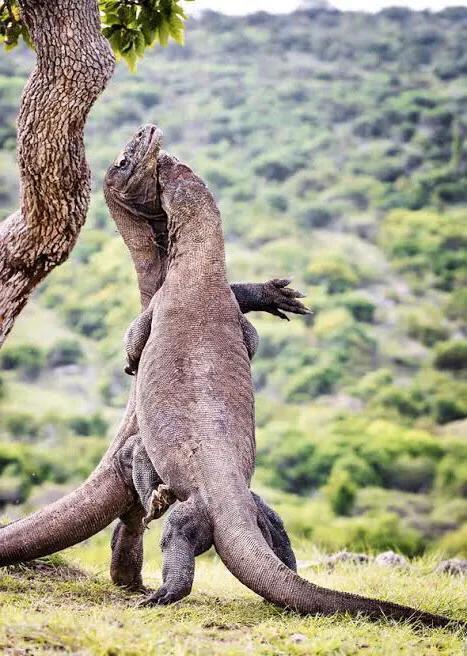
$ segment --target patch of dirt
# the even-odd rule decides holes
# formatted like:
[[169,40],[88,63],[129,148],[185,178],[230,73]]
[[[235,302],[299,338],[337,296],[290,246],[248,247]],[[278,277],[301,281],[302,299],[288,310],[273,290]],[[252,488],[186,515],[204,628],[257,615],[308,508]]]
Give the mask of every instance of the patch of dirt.
[[44,558],[9,566],[6,569],[11,576],[26,577],[33,575],[38,575],[57,580],[66,581],[83,580],[88,578],[87,574],[79,568],[68,564],[64,561],[60,559],[50,559]]

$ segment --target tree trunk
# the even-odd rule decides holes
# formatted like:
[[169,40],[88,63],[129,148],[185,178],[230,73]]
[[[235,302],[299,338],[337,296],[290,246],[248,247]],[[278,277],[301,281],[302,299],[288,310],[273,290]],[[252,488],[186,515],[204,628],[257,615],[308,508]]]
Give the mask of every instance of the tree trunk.
[[100,32],[100,18],[96,0],[20,0],[21,10],[37,52],[37,65],[24,90],[18,124],[18,157],[21,180],[20,209],[0,224],[0,347],[12,327],[15,319],[25,305],[32,290],[53,268],[66,260],[75,243],[86,217],[90,194],[90,172],[85,159],[83,131],[88,112],[113,73],[114,59],[107,42]]

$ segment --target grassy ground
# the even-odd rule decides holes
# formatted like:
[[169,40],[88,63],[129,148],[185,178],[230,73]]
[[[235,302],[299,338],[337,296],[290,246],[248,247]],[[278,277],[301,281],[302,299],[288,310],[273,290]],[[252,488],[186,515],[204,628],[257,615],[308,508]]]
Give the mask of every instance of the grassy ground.
[[[235,581],[213,553],[199,558],[194,591],[189,599],[167,608],[142,609],[135,607],[138,597],[118,590],[108,580],[108,535],[103,534],[65,554],[69,567],[39,570],[22,567],[3,571],[0,577],[0,653],[11,656],[55,654],[59,653],[102,656],[199,655],[232,655],[255,654],[267,656],[292,654],[349,656],[354,654],[393,656],[442,654],[448,656],[459,656],[466,653],[461,634],[453,630],[428,630],[391,622],[372,623],[362,619],[301,617],[266,604]],[[309,566],[301,569],[302,575],[322,585],[381,597],[459,618],[465,616],[466,603],[464,582],[458,578],[433,573],[433,561],[425,560],[415,561],[409,571],[388,570],[372,565],[357,566],[343,563],[330,572],[326,567]],[[160,561],[153,544],[156,531],[151,530],[144,579],[148,586],[157,587],[160,577]],[[297,553],[303,558],[316,557],[310,547],[302,544]]]

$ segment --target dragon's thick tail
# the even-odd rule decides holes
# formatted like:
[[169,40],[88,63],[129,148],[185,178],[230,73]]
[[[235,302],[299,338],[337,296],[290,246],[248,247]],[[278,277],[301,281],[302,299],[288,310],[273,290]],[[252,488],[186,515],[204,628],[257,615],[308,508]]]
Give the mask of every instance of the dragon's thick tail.
[[282,607],[289,608],[300,613],[331,615],[337,613],[363,614],[373,619],[388,618],[418,622],[433,627],[444,627],[450,623],[459,624],[444,617],[393,603],[323,588],[303,579],[283,564],[270,549],[257,525],[255,504],[247,490],[241,504],[238,497],[233,507],[231,503],[224,504],[224,512],[219,506],[212,514],[215,547],[227,568],[246,586],[269,601]]
[[0,566],[10,565],[51,554],[78,543],[102,530],[125,511],[134,501],[131,492],[110,463],[106,463],[95,470],[87,480],[77,489],[55,502],[25,518],[0,528]]

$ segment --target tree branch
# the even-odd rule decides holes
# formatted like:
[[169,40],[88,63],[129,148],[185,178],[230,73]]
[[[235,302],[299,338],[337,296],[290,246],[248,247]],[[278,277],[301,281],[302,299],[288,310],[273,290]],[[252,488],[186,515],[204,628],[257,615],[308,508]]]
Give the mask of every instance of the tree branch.
[[90,174],[85,158],[83,135],[84,124],[90,109],[112,75],[114,68],[114,58],[107,43],[100,31],[100,18],[96,0],[20,0],[20,8],[37,53],[37,64],[24,90],[18,124],[18,158],[21,180],[21,208],[0,224],[0,345],[2,344],[33,289],[53,268],[66,260],[74,245],[86,217],[90,194]]

